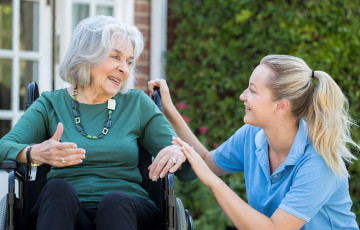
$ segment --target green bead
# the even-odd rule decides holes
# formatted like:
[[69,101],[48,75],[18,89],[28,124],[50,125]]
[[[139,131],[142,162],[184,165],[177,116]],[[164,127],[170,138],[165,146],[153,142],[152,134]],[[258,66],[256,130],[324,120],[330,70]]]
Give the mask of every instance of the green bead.
[[73,99],[76,100],[76,96],[73,96]]
[[87,135],[88,138],[91,139],[92,139],[92,136],[91,135]]
[[112,114],[112,110],[109,110],[108,113],[111,114]]
[[93,136],[92,139],[94,139],[94,140],[99,138],[97,136]]

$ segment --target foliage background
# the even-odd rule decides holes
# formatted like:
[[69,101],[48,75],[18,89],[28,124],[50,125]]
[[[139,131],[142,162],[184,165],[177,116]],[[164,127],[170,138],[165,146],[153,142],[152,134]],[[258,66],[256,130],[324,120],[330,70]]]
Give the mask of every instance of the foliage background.
[[[286,54],[302,57],[313,70],[323,70],[330,74],[340,86],[350,102],[350,112],[356,124],[360,124],[360,19],[360,0],[326,0],[290,1],[280,0],[274,1],[252,0],[174,0],[170,3],[173,38],[167,56],[167,78],[174,102],[181,103],[178,107],[191,128],[209,150],[228,139],[243,123],[244,110],[243,103],[239,101],[239,95],[247,87],[249,76],[264,55],[271,54]],[[190,209],[194,218],[196,229],[233,229],[232,225],[216,202],[210,190],[198,181],[187,183],[177,182],[177,192],[186,207]],[[352,210],[356,213],[358,223],[360,223],[360,165],[358,161],[348,167],[350,172],[350,190],[353,202]],[[222,177],[238,195],[246,199],[243,175],[240,173]],[[359,143],[360,133],[359,128],[353,127],[354,140]]]

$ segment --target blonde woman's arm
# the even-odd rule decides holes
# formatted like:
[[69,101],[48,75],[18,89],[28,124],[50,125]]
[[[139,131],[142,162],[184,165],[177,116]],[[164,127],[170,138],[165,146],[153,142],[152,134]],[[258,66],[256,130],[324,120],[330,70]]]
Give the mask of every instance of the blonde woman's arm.
[[305,223],[305,221],[278,208],[270,218],[259,212],[253,208],[244,201],[221,180],[218,176],[214,174],[196,151],[183,141],[178,138],[174,138],[174,142],[180,145],[187,159],[191,165],[194,171],[200,180],[211,189],[218,203],[236,228],[241,229],[248,229],[285,230],[291,230],[300,229]]
[[[150,93],[154,94],[154,87],[160,87],[161,100],[164,111],[164,114],[172,126],[179,137],[188,143],[197,151],[208,166],[216,175],[227,174],[214,163],[213,156],[214,151],[209,151],[204,147],[193,133],[184,120],[181,115],[177,110],[175,106],[172,101],[170,94],[169,89],[165,80],[161,79],[157,79],[155,80],[149,81],[148,85],[149,87]],[[151,179],[156,179],[160,176],[163,177],[168,172],[163,170],[167,162],[162,160],[164,157],[162,153],[160,152],[154,161],[152,165],[150,165],[149,170],[150,170],[149,175]],[[168,170],[173,173],[172,169]]]

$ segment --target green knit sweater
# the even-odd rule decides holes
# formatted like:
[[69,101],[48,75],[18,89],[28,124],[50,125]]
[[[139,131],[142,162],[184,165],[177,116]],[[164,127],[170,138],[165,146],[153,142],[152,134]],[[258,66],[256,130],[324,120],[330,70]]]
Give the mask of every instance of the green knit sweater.
[[[137,168],[139,143],[154,156],[162,149],[171,144],[172,136],[176,135],[165,117],[153,102],[143,91],[131,90],[125,94],[120,94],[115,95],[116,107],[112,114],[112,124],[106,136],[101,139],[91,140],[81,135],[76,129],[71,104],[72,99],[65,88],[51,92],[44,92],[24,114],[12,130],[0,140],[0,161],[10,159],[15,160],[18,153],[30,143],[40,143],[48,139],[55,133],[58,123],[62,122],[64,126],[64,131],[61,138],[61,142],[71,142],[76,143],[78,147],[86,149],[86,156],[83,163],[75,166],[60,168],[53,167],[47,175],[48,179],[57,178],[62,178],[74,185],[78,193],[82,205],[89,208],[96,208],[101,198],[106,194],[113,191],[122,191],[131,195],[143,197],[149,199],[147,193],[140,185],[142,178]],[[107,103],[91,105],[79,103],[80,118],[86,132],[91,135],[98,135],[102,131],[107,115]],[[181,170],[176,173],[177,178],[184,181],[193,180],[195,176],[189,164],[184,164]]]

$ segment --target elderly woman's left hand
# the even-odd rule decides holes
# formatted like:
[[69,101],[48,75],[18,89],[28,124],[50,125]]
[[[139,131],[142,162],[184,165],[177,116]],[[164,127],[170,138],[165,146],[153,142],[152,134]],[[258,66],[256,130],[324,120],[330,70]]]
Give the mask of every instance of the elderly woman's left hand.
[[149,178],[155,181],[159,178],[163,178],[168,172],[172,173],[176,172],[182,164],[186,159],[179,145],[170,145],[161,150],[156,157],[151,165],[148,167],[149,171]]

